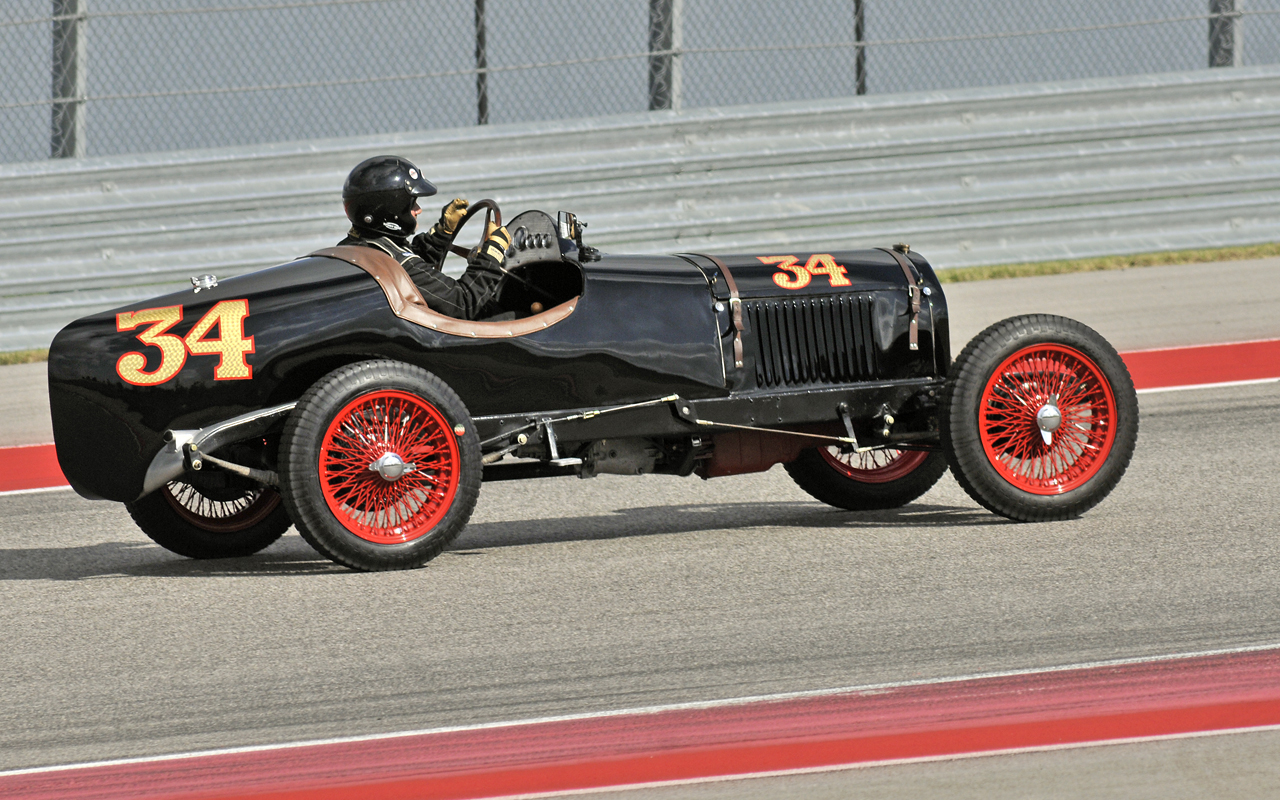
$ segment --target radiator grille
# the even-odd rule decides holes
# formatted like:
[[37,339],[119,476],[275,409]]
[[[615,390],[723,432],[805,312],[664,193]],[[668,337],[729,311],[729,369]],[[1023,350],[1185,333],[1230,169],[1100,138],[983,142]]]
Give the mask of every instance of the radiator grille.
[[872,327],[872,298],[866,294],[816,297],[744,301],[743,306],[749,323],[749,335],[754,341],[757,356],[756,367],[758,387],[767,387],[849,382],[876,378],[880,372]]

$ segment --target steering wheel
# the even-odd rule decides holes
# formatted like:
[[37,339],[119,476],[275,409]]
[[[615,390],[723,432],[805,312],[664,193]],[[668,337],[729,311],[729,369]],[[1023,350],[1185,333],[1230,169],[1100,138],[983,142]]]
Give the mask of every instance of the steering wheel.
[[[493,199],[481,199],[469,205],[468,209],[458,223],[449,239],[448,247],[450,251],[464,258],[468,258],[470,254],[470,249],[453,244],[458,234],[465,225],[481,210],[485,210],[485,231],[488,231],[490,220],[496,222],[497,226],[502,226],[502,219],[500,209]],[[481,241],[483,245],[483,235]]]
[[[464,258],[469,258],[472,250],[454,244],[458,234],[464,226],[482,210],[485,210],[485,231],[487,231],[491,220],[499,227],[503,224],[500,210],[496,202],[491,199],[481,199],[469,205],[468,209],[459,222],[449,240],[448,248],[452,252]],[[535,293],[555,304],[556,300],[550,293],[535,285],[528,280],[504,266],[500,268],[506,277],[513,279]]]

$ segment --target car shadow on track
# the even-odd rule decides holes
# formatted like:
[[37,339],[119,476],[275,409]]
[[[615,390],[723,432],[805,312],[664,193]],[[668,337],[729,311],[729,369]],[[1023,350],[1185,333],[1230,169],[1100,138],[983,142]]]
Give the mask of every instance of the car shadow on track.
[[852,512],[808,502],[743,502],[729,503],[648,506],[620,509],[610,514],[546,519],[475,523],[467,527],[451,549],[457,551],[536,544],[689,533],[718,530],[746,530],[766,528],[811,528],[861,530],[970,527],[1013,524],[980,508],[930,504],[914,504],[891,510]]
[[111,542],[75,547],[45,548],[0,548],[0,581],[21,580],[73,581],[99,579],[148,577],[200,577],[350,574],[348,570],[323,558],[295,535],[287,536],[267,550],[253,556],[227,559],[193,560],[173,554],[149,542]]
[[[718,531],[744,531],[800,529],[841,529],[855,531],[954,528],[1012,524],[979,508],[917,503],[900,509],[866,512],[849,512],[809,502],[743,502],[649,506],[621,509],[608,514],[558,518],[476,523],[468,526],[445,554],[468,555],[476,551],[505,547]],[[324,559],[293,532],[254,557],[198,560],[182,558],[146,541],[101,543],[83,546],[46,548],[0,548],[0,582],[9,580],[60,581],[148,577],[303,576],[352,574],[347,569]]]

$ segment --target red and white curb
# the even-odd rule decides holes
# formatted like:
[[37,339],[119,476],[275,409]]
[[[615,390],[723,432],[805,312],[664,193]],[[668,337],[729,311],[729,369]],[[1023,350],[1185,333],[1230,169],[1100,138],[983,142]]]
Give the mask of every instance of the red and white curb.
[[1046,670],[1001,673],[545,719],[15,771],[0,773],[0,795],[13,800],[97,798],[180,798],[184,800],[241,797],[287,800],[341,800],[366,797],[453,800],[541,795],[838,770],[858,767],[1280,728],[1280,644],[1261,647],[1074,665]]
[[54,444],[37,444],[24,446],[0,447],[0,495],[48,491],[66,488],[67,482],[58,463]]
[[[1121,354],[1140,393],[1203,388],[1280,381],[1280,338],[1236,343],[1132,351]],[[0,495],[66,488],[67,482],[59,469],[53,444],[42,444],[19,447],[0,447]]]
[[1131,351],[1121,354],[1140,393],[1272,382],[1280,381],[1280,338],[1224,344]]

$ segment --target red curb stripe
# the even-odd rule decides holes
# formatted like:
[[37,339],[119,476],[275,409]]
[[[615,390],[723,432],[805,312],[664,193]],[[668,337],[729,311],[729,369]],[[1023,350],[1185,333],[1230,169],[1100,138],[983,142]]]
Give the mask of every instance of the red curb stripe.
[[[1280,700],[1126,715],[1101,716],[1063,722],[979,727],[950,731],[800,743],[781,742],[701,752],[676,753],[476,775],[427,778],[320,789],[306,789],[252,794],[255,800],[358,800],[372,796],[385,800],[415,800],[426,797],[436,800],[464,800],[650,784],[674,783],[824,769],[1037,748],[1067,746],[1115,740],[1129,740],[1196,732],[1270,726],[1280,722]],[[227,800],[245,795],[196,795],[179,796],[191,800]],[[1202,727],[1205,716],[1234,724],[1208,729]]]
[[1121,354],[1138,389],[1165,388],[1280,378],[1280,339],[1201,346],[1135,351]]
[[66,486],[68,482],[59,467],[54,445],[50,444],[11,447],[0,447],[0,492],[27,490]]
[[278,800],[427,797],[454,800],[751,775],[1233,730],[1280,726],[1280,650],[1262,651],[956,681],[778,700],[529,723],[118,764],[0,776],[0,796],[17,800],[131,797],[199,799],[250,797]]

